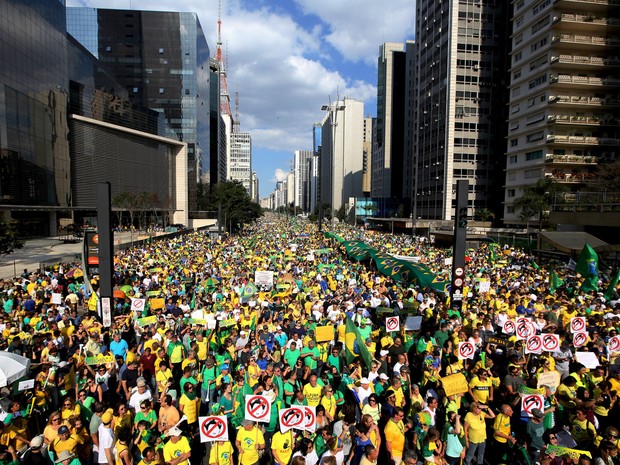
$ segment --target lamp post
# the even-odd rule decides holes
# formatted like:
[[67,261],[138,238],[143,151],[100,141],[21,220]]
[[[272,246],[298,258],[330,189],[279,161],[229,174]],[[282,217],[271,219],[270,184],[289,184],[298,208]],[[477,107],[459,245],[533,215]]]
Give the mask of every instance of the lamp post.
[[[338,111],[342,111],[346,108],[344,104],[339,104],[339,100],[331,104],[331,100],[328,105],[323,105],[321,108],[322,111],[328,111],[330,116],[331,138],[330,151],[331,149],[330,164],[330,186],[332,225],[332,230],[335,226],[335,195],[334,182],[335,160],[335,156],[336,144],[335,140],[336,136],[337,119]],[[344,182],[344,148],[343,146],[342,164],[342,182]],[[341,196],[344,197],[344,184],[341,190]],[[344,134],[343,136],[343,144],[344,146]],[[342,197],[341,202],[343,201]]]

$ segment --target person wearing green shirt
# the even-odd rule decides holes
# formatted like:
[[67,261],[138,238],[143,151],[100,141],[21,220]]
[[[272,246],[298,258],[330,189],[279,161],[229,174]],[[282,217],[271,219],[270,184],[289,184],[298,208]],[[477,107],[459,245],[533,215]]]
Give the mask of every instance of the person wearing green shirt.
[[309,340],[308,347],[304,347],[302,351],[300,356],[304,361],[305,366],[308,366],[312,371],[316,371],[320,354],[319,350],[315,347],[315,341]]
[[289,349],[285,351],[284,358],[285,362],[293,369],[294,369],[297,362],[297,360],[301,355],[301,351],[296,347],[296,343],[292,342]]
[[361,321],[360,326],[358,329],[359,334],[362,336],[362,340],[366,341],[365,340],[371,337],[372,329],[370,319],[366,318]]
[[443,347],[445,343],[449,338],[449,334],[447,329],[448,327],[447,323],[441,323],[440,328],[440,329],[435,332],[433,336],[435,339],[439,348],[443,348]]
[[216,388],[215,382],[216,380],[216,369],[213,358],[209,357],[206,361],[201,374],[202,377],[201,392],[202,403],[213,402],[214,400]]
[[184,389],[185,384],[190,383],[194,385],[198,384],[197,380],[192,376],[191,375],[191,368],[187,366],[183,372],[183,375],[179,381],[180,392],[185,392]]
[[337,368],[338,372],[341,373],[342,371],[342,358],[340,357],[340,353],[338,349],[336,348],[332,348],[330,354],[327,359],[327,365],[330,366]]
[[284,384],[282,397],[287,405],[290,406],[293,398],[293,396],[296,390],[301,389],[301,384],[297,380],[297,375],[296,370],[293,370],[288,373],[288,378],[287,376],[286,381]]

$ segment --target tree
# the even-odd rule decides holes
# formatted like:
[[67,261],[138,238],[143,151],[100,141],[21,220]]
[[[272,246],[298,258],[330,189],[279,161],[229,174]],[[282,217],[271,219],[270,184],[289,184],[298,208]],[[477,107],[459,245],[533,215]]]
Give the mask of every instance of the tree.
[[620,192],[620,160],[610,163],[602,163],[597,166],[597,178],[596,187],[601,190],[612,192]]
[[[526,186],[523,190],[523,195],[514,201],[514,206],[521,211],[521,215],[530,219],[536,215],[538,216],[538,225],[539,231],[541,231],[545,212],[549,211],[551,203],[557,193],[564,189],[560,185],[550,178],[546,177],[538,180],[534,185]],[[529,228],[529,220],[526,220],[528,224]]]
[[21,249],[24,245],[25,241],[22,238],[22,236],[19,232],[17,222],[11,219],[6,219],[0,216],[0,257],[13,253],[17,249]]
[[491,221],[495,219],[495,213],[492,211],[486,208],[482,208],[482,209],[476,211],[474,215],[474,219],[478,221],[485,222]]
[[345,222],[343,221],[345,220],[347,211],[346,210],[346,205],[342,203],[341,207],[338,208],[335,213],[336,218],[341,222]]
[[263,211],[259,204],[252,201],[246,190],[240,182],[236,181],[217,183],[213,188],[211,199],[212,203],[208,208],[212,210],[217,210],[220,205],[223,213],[221,220],[224,221],[224,226],[231,232],[235,232],[241,229],[243,225],[254,221],[263,215]]

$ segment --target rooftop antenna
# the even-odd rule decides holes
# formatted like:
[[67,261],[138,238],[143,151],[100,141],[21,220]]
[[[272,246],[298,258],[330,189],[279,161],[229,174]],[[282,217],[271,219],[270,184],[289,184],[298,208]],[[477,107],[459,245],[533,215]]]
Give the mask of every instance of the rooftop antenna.
[[239,96],[238,92],[235,92],[235,116],[233,126],[233,132],[239,132],[240,128],[239,109]]

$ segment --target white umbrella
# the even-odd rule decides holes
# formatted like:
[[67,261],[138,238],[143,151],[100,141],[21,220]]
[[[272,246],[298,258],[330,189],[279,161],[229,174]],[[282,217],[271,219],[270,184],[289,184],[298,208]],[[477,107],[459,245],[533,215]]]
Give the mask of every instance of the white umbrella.
[[25,375],[29,370],[30,364],[30,360],[27,358],[10,352],[0,351],[0,387],[7,386]]

